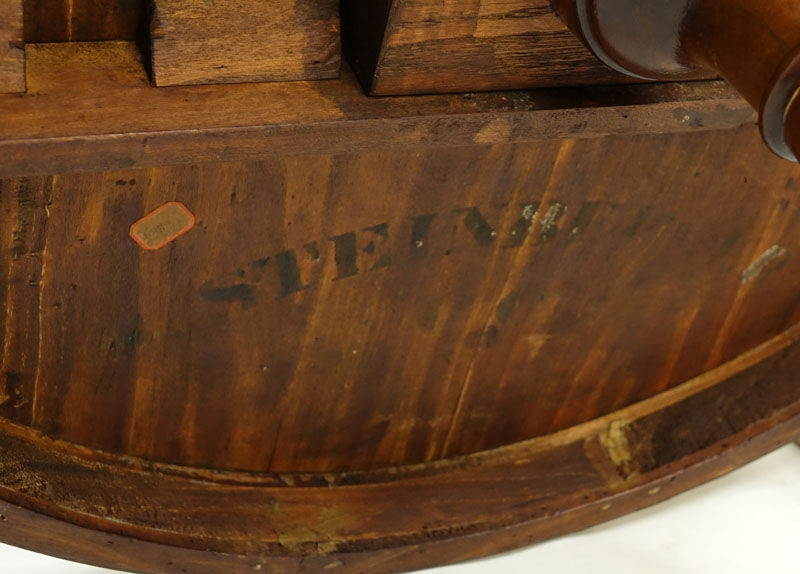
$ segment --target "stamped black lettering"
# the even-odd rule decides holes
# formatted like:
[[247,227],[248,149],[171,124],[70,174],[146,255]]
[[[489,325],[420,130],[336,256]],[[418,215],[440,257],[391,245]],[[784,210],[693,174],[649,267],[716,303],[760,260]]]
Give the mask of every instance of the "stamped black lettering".
[[493,244],[496,233],[492,227],[487,222],[477,207],[471,207],[454,210],[455,213],[464,214],[463,223],[472,235],[478,245],[482,247],[488,247]]
[[382,268],[387,267],[391,264],[391,254],[385,251],[389,240],[389,223],[383,223],[378,225],[367,227],[363,230],[368,242],[362,251],[372,259],[372,264],[366,269],[369,271],[374,271]]
[[357,257],[356,234],[353,232],[335,236],[330,239],[334,244],[334,258],[337,270],[337,275],[334,280],[338,280],[357,275],[359,271],[357,263]]
[[411,238],[410,243],[410,255],[412,259],[422,259],[428,254],[428,240],[430,233],[431,226],[436,214],[425,214],[417,216],[411,218],[412,222]]

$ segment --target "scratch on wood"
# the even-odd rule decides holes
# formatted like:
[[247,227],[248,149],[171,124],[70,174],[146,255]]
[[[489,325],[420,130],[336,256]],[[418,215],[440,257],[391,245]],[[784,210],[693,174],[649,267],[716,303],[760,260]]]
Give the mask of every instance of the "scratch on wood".
[[762,254],[749,266],[742,272],[741,281],[742,283],[746,283],[756,279],[767,266],[774,261],[784,256],[787,252],[785,248],[779,245],[773,245]]
[[41,264],[39,281],[38,320],[38,344],[36,370],[32,392],[31,421],[36,420],[36,414],[38,395],[38,390],[40,382],[42,366],[43,348],[43,303],[45,284],[45,280],[47,257],[47,228],[50,221],[50,204],[58,178],[58,176],[53,176],[50,180],[49,188],[43,202],[43,206],[45,214],[42,247],[40,256],[41,260]]
[[74,0],[68,0],[67,27],[67,40],[72,42],[73,38],[73,20],[74,4]]

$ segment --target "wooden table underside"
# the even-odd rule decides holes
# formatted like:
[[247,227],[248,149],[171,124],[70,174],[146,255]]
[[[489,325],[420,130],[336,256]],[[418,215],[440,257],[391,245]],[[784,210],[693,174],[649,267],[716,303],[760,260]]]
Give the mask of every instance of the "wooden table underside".
[[[130,43],[29,46],[27,96],[0,95],[0,274],[8,278],[2,296],[3,371],[0,380],[0,540],[105,566],[143,571],[391,572],[452,562],[513,548],[618,516],[709,480],[793,439],[800,431],[800,391],[793,377],[800,315],[796,193],[800,169],[770,156],[759,142],[752,110],[719,83],[368,99],[348,72],[341,80],[289,84],[152,88]],[[132,224],[167,202],[182,202],[198,219],[194,228],[159,250],[145,251],[127,235]]]

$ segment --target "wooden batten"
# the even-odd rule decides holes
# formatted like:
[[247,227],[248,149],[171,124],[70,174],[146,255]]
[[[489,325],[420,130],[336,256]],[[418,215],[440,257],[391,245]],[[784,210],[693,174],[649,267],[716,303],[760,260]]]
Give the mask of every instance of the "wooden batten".
[[0,93],[15,92],[25,92],[25,57],[23,37],[23,13],[22,0],[0,0]]
[[582,85],[626,81],[622,76],[606,68],[590,54],[566,28],[551,9],[549,0],[474,0],[467,2],[432,2],[428,0],[388,0],[381,2],[370,0],[344,0],[342,7],[347,55],[367,90],[374,95],[387,95],[518,89],[543,86]]
[[472,95],[422,96],[391,98],[367,98],[349,70],[334,81],[175,87],[169,90],[156,89],[149,83],[134,44],[122,42],[29,44],[27,61],[29,89],[37,96],[0,96],[0,177],[193,163],[201,161],[255,159],[277,154],[349,153],[421,146],[425,148],[500,143],[513,143],[554,138],[591,138],[614,134],[677,133],[731,128],[755,123],[755,112],[722,83],[654,84],[516,93],[500,92]]
[[153,82],[159,86],[329,79],[338,77],[341,64],[338,2],[334,0],[274,0],[267,2],[256,0],[217,0],[213,2],[199,2],[191,0],[154,0],[150,25],[151,35]]

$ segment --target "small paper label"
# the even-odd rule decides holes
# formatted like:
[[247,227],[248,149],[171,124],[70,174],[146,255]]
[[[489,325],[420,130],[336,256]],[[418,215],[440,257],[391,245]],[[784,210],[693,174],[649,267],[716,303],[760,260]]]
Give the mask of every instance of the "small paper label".
[[130,236],[143,248],[147,250],[157,250],[193,228],[195,224],[195,217],[186,206],[179,202],[169,202],[153,211],[132,225],[130,229]]

